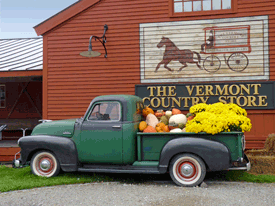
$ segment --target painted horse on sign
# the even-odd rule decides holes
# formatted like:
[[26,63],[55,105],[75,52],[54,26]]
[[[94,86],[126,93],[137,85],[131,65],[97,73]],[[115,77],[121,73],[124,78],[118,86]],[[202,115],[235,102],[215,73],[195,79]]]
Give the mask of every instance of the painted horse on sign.
[[[199,64],[201,60],[201,58],[200,54],[194,51],[192,51],[188,49],[180,50],[170,39],[166,37],[162,37],[161,41],[158,43],[157,47],[160,48],[163,46],[166,46],[165,51],[163,56],[163,60],[158,64],[155,70],[156,73],[162,64],[164,64],[164,68],[168,69],[169,71],[173,71],[172,69],[167,66],[172,60],[177,61],[179,61],[183,66],[178,70],[180,71],[184,68],[188,66],[187,63],[195,63],[199,69],[202,69],[200,65]],[[194,54],[198,55],[197,56],[197,58],[194,58]]]

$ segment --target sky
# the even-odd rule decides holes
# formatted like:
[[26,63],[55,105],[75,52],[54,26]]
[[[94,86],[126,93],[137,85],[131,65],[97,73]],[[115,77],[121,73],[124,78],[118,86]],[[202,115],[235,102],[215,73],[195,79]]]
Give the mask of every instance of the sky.
[[0,39],[23,38],[38,37],[33,27],[37,25],[59,12],[77,1],[78,0],[0,0]]

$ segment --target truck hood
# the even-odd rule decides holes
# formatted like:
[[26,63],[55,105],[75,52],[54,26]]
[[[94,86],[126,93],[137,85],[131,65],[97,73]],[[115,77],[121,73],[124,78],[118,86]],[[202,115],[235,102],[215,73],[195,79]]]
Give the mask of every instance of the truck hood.
[[67,120],[61,120],[48,122],[42,123],[36,126],[33,130],[31,135],[44,135],[59,136],[68,137],[72,137],[74,132],[74,127],[76,120],[77,119],[69,119]]

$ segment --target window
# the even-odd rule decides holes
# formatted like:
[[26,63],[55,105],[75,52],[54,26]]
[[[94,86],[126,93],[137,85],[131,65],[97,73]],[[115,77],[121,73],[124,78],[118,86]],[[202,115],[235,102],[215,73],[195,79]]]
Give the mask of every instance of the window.
[[0,85],[0,108],[5,108],[6,106],[6,92],[5,85]]
[[170,0],[170,11],[171,16],[181,16],[202,15],[219,14],[228,13],[232,13],[236,11],[236,7],[237,3],[236,0]]
[[120,104],[117,102],[99,102],[101,103],[97,103],[93,108],[91,113],[88,118],[88,120],[95,120],[112,121],[119,121],[120,119]]

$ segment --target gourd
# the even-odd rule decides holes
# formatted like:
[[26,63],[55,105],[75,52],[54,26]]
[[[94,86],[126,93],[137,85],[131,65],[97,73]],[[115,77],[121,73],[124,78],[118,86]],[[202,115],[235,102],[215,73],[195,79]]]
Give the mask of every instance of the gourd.
[[194,117],[195,116],[189,116],[187,119],[187,121],[191,121]]
[[155,115],[150,113],[151,114],[148,114],[146,118],[146,122],[148,126],[152,126],[154,129],[156,126],[159,122],[159,121]]
[[142,115],[146,118],[148,114],[154,114],[154,111],[150,108],[148,106],[144,106],[146,107],[142,110]]
[[186,124],[187,120],[186,116],[183,114],[178,114],[171,116],[169,120],[169,124],[174,122],[176,124],[180,124],[181,123]]
[[169,130],[172,130],[179,127],[179,124],[177,124],[174,122],[169,122],[168,126]]
[[181,114],[183,113],[178,109],[174,108],[172,110],[172,115]]
[[159,118],[165,115],[164,111],[162,110],[158,110],[155,112],[155,116]]
[[156,127],[156,131],[159,132],[164,132],[164,127],[167,126],[163,123],[161,122],[157,124]]
[[162,122],[166,125],[168,125],[168,118],[166,116],[162,116],[160,119],[160,122]]
[[187,113],[186,117],[188,118],[189,117],[194,115],[191,113]]
[[140,131],[144,131],[144,128],[145,130],[147,126],[148,126],[146,122],[145,121],[141,121],[139,125],[139,129]]
[[151,126],[147,126],[147,128],[143,130],[143,133],[156,133],[157,132],[155,128]]

